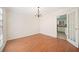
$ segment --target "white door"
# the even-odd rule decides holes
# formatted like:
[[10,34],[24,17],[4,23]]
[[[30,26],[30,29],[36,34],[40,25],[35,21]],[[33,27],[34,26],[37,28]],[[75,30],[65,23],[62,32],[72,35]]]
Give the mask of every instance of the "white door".
[[77,23],[78,19],[77,15],[78,17],[77,13],[77,9],[72,10],[74,11],[71,10],[68,14],[68,39],[70,43],[77,47],[78,47],[78,38],[77,37],[78,33],[77,26],[78,28]]

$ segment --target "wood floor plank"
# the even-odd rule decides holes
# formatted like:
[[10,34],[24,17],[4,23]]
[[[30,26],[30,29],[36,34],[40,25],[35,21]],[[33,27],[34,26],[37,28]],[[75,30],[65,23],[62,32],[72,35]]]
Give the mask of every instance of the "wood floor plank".
[[48,36],[41,34],[38,34],[34,35],[26,37],[20,38],[13,40],[8,40],[5,46],[3,51],[6,52],[75,52],[79,51],[79,49],[75,47],[65,40],[61,39],[59,39]]

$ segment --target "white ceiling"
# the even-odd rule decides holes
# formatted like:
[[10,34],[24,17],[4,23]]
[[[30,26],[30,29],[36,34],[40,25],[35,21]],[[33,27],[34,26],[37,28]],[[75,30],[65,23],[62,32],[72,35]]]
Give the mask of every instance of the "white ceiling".
[[[37,12],[37,7],[9,7],[7,8],[6,6],[6,8],[9,12],[12,11],[18,13],[22,13],[31,15],[35,15]],[[44,15],[52,12],[52,13],[58,11],[62,9],[66,9],[68,7],[40,7],[40,14]]]

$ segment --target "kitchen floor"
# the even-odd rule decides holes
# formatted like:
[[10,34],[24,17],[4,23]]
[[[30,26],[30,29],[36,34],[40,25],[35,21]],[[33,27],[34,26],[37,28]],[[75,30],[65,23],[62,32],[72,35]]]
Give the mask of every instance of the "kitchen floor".
[[57,37],[60,39],[67,39],[67,37],[65,33],[63,32],[57,32]]

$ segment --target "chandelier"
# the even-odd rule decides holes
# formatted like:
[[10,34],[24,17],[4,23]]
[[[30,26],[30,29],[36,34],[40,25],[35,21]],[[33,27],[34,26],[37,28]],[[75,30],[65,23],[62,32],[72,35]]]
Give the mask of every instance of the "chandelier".
[[40,7],[37,7],[37,14],[35,16],[39,18],[41,16],[40,11]]

